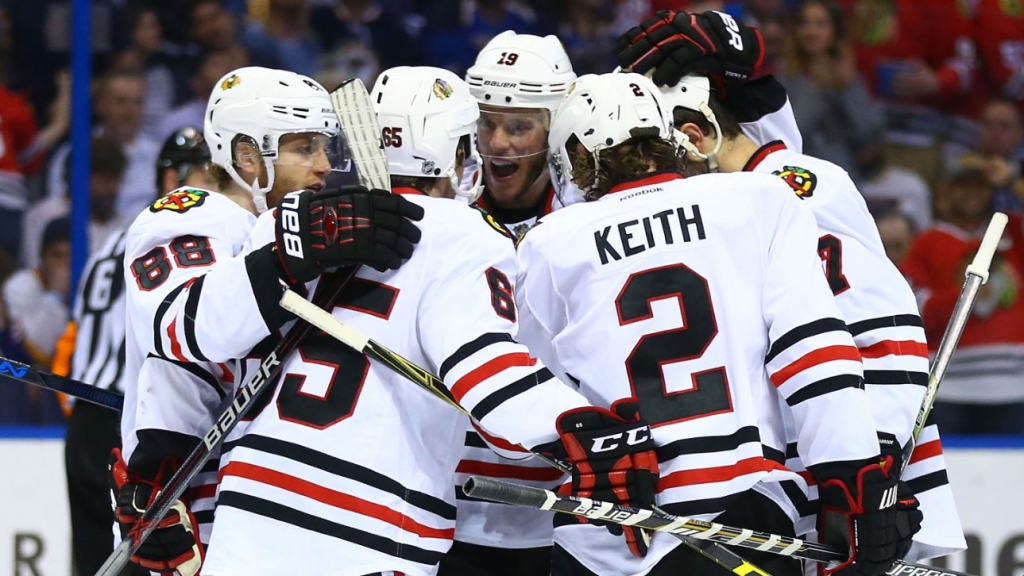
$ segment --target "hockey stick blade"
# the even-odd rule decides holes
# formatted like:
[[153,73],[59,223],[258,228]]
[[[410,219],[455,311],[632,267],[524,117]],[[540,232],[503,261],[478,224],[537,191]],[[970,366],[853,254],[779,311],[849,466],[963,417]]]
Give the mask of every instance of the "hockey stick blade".
[[[238,390],[232,401],[166,484],[143,515],[132,528],[131,533],[138,535],[125,538],[97,571],[96,576],[115,576],[119,574],[167,513],[175,501],[179,499],[201,470],[203,466],[260,396],[269,388],[266,384],[272,381],[281,371],[284,359],[295,350],[313,329],[313,325],[300,319],[262,362],[251,378]],[[327,282],[326,287],[318,296],[316,305],[331,306],[359,268],[352,267],[321,278],[321,283]]]
[[987,282],[991,263],[1008,220],[1006,214],[997,212],[993,216],[972,262],[966,269],[966,278],[950,319],[939,345],[930,368],[925,394],[918,412],[912,434],[902,452],[902,466],[900,472],[900,478],[908,466],[919,437],[925,425],[936,398],[938,389],[968,321],[981,285]]
[[[516,484],[472,475],[462,486],[468,496],[496,502],[558,512],[679,535],[776,554],[821,562],[841,562],[847,560],[847,553],[836,548],[795,538],[670,515],[656,510],[639,509],[590,499],[561,495],[549,490]],[[906,567],[922,572],[912,572],[916,576],[968,576],[962,573],[898,561],[890,573],[911,576]]]
[[[313,305],[295,293],[285,292],[280,305],[298,317],[314,325],[349,347],[378,361],[405,378],[420,386],[468,416],[469,412],[457,402],[441,379],[419,366],[344,323],[326,311]],[[687,545],[717,564],[739,576],[754,574],[771,576],[766,572],[717,543],[694,540],[681,535],[680,539]],[[533,453],[540,459],[564,472],[569,473],[569,466],[542,454]]]
[[0,357],[0,377],[22,382],[60,393],[120,412],[123,407],[124,395],[109,390],[98,388],[80,381],[46,372],[37,370],[30,366],[7,358]]
[[352,154],[360,184],[368,188],[391,190],[390,177],[380,127],[368,93],[361,79],[351,79],[344,82],[330,94],[335,112]]

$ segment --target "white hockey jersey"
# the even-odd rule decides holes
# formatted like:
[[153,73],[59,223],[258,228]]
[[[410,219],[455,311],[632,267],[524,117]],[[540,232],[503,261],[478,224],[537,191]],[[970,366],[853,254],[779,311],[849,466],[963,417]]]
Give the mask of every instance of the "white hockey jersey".
[[[121,423],[123,454],[130,470],[146,470],[171,451],[181,455],[190,440],[199,438],[212,426],[214,417],[234,393],[237,368],[229,356],[213,363],[202,352],[219,340],[230,342],[240,357],[270,333],[253,296],[254,286],[266,288],[265,282],[252,280],[257,274],[245,263],[244,253],[249,251],[247,240],[257,218],[221,194],[182,187],[159,200],[137,217],[126,236],[124,268],[127,313],[124,376],[125,400]],[[213,457],[184,495],[200,524],[201,537],[207,541],[211,529],[219,459]],[[245,348],[245,332],[225,329],[235,324],[250,328],[252,344]],[[275,305],[280,293],[272,269],[268,278],[276,290]]]
[[[674,173],[657,173],[617,187],[596,202],[574,205],[545,217],[520,241],[517,296],[521,317],[521,338],[553,371],[576,383],[591,403],[607,407],[620,398],[638,397],[642,417],[651,423],[659,461],[658,502],[667,512],[710,520],[729,506],[734,497],[759,483],[802,482],[797,474],[763,455],[762,444],[785,441],[778,401],[788,402],[799,425],[798,453],[810,464],[867,459],[878,454],[878,443],[861,382],[861,360],[823,277],[815,249],[816,227],[810,212],[792,197],[791,190],[777,179],[751,174],[710,175],[684,180]],[[656,534],[646,559],[633,558],[622,539],[592,525],[575,523],[555,528],[555,542],[599,575],[643,575],[680,542],[674,537]]]
[[[834,164],[789,150],[781,141],[764,144],[750,159],[744,170],[776,175],[783,179],[814,214],[818,227],[817,247],[827,279],[843,318],[853,336],[863,360],[865,387],[879,431],[893,434],[902,447],[909,439],[927,384],[929,364],[925,334],[913,292],[902,275],[886,256],[876,227],[864,200],[845,171]],[[929,425],[923,431],[904,478],[919,498],[924,516],[922,530],[914,537],[915,545],[906,559],[913,561],[947,554],[966,548],[960,522],[946,474],[940,439],[935,425]],[[791,446],[787,451],[787,466],[795,470],[805,469]],[[805,530],[813,529],[813,521],[802,522]]]
[[[438,561],[451,545],[456,519],[454,478],[469,420],[442,401],[383,366],[321,334],[311,338],[284,361],[282,381],[240,438],[230,438],[225,449],[214,529],[203,572],[213,576],[260,573],[363,575],[391,571],[417,576],[435,574]],[[514,301],[515,254],[506,232],[478,210],[450,200],[408,196],[426,209],[415,254],[398,270],[381,273],[363,267],[333,310],[332,314],[442,378],[455,397],[485,429],[511,443],[534,447],[557,438],[555,419],[562,411],[587,404],[583,396],[559,381],[515,340],[517,313]]]

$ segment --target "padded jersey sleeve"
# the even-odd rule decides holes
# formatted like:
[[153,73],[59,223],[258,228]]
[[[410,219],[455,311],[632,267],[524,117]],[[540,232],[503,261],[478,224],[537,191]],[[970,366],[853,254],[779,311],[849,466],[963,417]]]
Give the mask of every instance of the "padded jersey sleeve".
[[246,241],[256,218],[223,196],[206,192],[202,202],[180,211],[167,209],[144,212],[130,228],[126,245],[125,270],[129,328],[143,350],[162,358],[182,362],[222,362],[242,356],[290,318],[278,305],[281,290],[270,246],[251,251]]
[[822,271],[820,259],[814,248],[817,244],[817,226],[811,212],[786,190],[787,199],[781,203],[770,244],[766,269],[762,308],[770,342],[765,364],[769,379],[791,409],[797,429],[798,449],[801,458],[813,475],[827,477],[833,475],[821,472],[822,466],[832,462],[861,461],[878,455],[879,449],[868,400],[862,388],[862,369],[860,355],[840,314]]
[[458,401],[499,445],[502,439],[529,449],[558,439],[555,420],[563,411],[589,404],[582,396],[563,383],[522,344],[515,340],[519,312],[515,304],[513,283],[516,276],[515,249],[510,240],[487,227],[482,220],[469,213],[457,241],[449,243],[443,251],[443,260],[432,280],[428,280],[418,316],[418,332],[427,356],[438,368],[438,373]]
[[745,135],[759,145],[763,145],[780,139],[791,151],[802,152],[802,138],[786,91],[782,84],[770,74],[737,86],[730,86],[720,103],[737,118]]

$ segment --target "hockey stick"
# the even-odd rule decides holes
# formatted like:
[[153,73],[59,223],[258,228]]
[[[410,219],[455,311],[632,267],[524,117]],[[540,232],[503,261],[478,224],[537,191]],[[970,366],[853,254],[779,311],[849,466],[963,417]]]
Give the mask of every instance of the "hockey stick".
[[[139,534],[124,539],[98,570],[97,576],[117,576],[167,513],[171,506],[178,500],[212,455],[260,396],[268,389],[267,382],[274,380],[283,368],[283,362],[313,330],[313,325],[300,319],[262,362],[251,378],[235,395],[231,403],[217,419],[215,423],[159,493],[145,513],[131,529],[130,534]],[[355,161],[360,184],[368,188],[392,189],[379,128],[368,94],[362,82],[356,79],[347,81],[330,95],[342,130],[346,135]],[[340,269],[327,276],[321,276],[318,288],[326,283],[325,289],[319,292],[311,306],[330,307],[360,268],[355,266],[346,270]],[[286,289],[285,294],[302,299],[296,294]],[[340,106],[350,106],[352,110],[336,108]]]
[[[472,475],[464,484],[463,489],[468,496],[502,503],[558,512],[683,536],[797,558],[821,562],[844,562],[849,553],[834,547],[810,542],[797,538],[733,527],[671,515],[655,510],[638,509],[589,499],[561,495],[552,491]],[[888,573],[894,576],[904,574],[918,576],[969,576],[962,573],[898,561]]]
[[22,382],[60,393],[120,412],[123,407],[124,398],[122,394],[105,389],[98,388],[80,381],[35,369],[28,365],[5,358],[0,357],[0,377]]
[[[402,376],[425,389],[468,416],[469,412],[459,404],[440,378],[342,322],[326,311],[313,305],[297,294],[286,292],[281,301],[281,306],[298,317],[314,325],[356,351],[375,359]],[[679,534],[680,541],[717,564],[740,576],[755,574],[770,576],[769,574],[718,543],[695,540]],[[570,471],[569,466],[542,454],[533,452],[535,456],[566,473]]]
[[925,394],[917,416],[911,437],[903,448],[900,476],[905,472],[916,444],[934,404],[939,386],[966,325],[981,285],[987,283],[990,265],[1008,220],[1006,214],[996,212],[992,218],[972,262],[965,270],[966,279],[948,325],[938,347],[935,358],[931,366]]

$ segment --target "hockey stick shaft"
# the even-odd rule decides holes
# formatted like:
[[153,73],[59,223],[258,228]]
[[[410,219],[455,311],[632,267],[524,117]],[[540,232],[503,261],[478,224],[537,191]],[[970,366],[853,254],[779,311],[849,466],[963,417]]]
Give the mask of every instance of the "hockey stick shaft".
[[[582,498],[562,495],[552,491],[472,475],[463,485],[464,492],[469,496],[502,503],[558,512],[657,531],[797,558],[821,562],[843,562],[849,554],[836,548],[795,538],[670,515],[656,510],[645,510]],[[888,574],[895,576],[902,574],[920,576],[969,576],[961,573],[898,561]]]
[[[293,352],[314,327],[300,318],[287,334],[266,357],[252,376],[237,392],[232,401],[166,484],[131,531],[139,536],[125,538],[97,571],[97,576],[117,576],[175,502],[179,499],[215,451],[264,392],[271,387],[266,384],[273,381],[281,371],[284,359]],[[354,267],[347,270],[339,270],[330,276],[321,278],[329,284],[321,293],[315,305],[330,306],[358,269]]]
[[[407,359],[371,339],[366,335],[345,324],[323,309],[312,305],[296,294],[286,292],[280,304],[298,317],[314,325],[351,348],[380,362],[400,375],[425,389],[468,416],[469,412],[458,403],[441,379]],[[755,574],[770,576],[769,574],[731,551],[714,542],[698,541],[677,533],[683,543],[714,562],[740,576]],[[534,452],[537,457],[563,472],[569,473],[569,466],[545,455]]]
[[123,408],[124,398],[122,394],[105,389],[98,388],[80,381],[35,369],[28,365],[5,358],[0,357],[0,377],[22,382],[60,393],[120,412]]
[[972,262],[966,269],[966,278],[953,312],[936,352],[935,358],[931,366],[925,395],[916,418],[912,434],[902,453],[901,478],[909,463],[914,449],[935,401],[938,389],[965,328],[981,286],[988,280],[990,265],[1008,220],[1005,214],[997,212],[993,216]]

